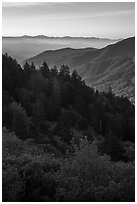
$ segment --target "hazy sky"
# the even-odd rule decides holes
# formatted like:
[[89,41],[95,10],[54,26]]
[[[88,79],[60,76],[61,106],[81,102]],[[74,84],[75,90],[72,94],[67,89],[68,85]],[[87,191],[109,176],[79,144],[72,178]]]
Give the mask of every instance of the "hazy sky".
[[79,3],[74,2],[50,3],[46,2],[36,3],[37,2],[31,3],[7,3],[3,3],[2,16],[2,30],[3,36],[33,35],[61,36],[84,36],[82,37],[91,36],[97,37],[116,38],[124,38],[135,35],[135,4],[132,2],[114,2],[116,3],[108,2],[91,2],[85,3],[83,2]]

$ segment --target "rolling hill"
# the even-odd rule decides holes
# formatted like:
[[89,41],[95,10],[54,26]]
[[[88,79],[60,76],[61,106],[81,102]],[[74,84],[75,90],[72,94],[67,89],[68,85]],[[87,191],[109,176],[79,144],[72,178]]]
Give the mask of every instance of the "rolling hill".
[[75,68],[81,76],[86,82],[90,86],[92,86],[102,91],[106,91],[110,85],[115,93],[114,94],[127,96],[130,100],[134,101],[134,94],[135,86],[134,82],[135,72],[135,64],[134,60],[135,56],[135,38],[133,37],[118,42],[115,44],[109,45],[104,48],[100,49],[89,48],[83,49],[78,49],[66,48],[57,50],[53,50],[45,51],[37,55],[22,62],[22,66],[26,61],[29,63],[33,62],[38,69],[44,60],[48,63],[49,67],[53,67],[55,64],[58,68],[62,65],[68,65],[71,71]]
[[102,48],[110,44],[113,44],[119,41],[119,39],[116,40],[103,38],[87,37],[89,38],[83,37],[68,37],[70,36],[62,37],[50,37],[41,35],[35,36],[28,36],[24,35],[26,36],[16,37],[3,37],[2,40],[2,51],[4,55],[6,52],[11,56],[15,58],[16,58],[19,63],[24,60],[40,53],[46,50],[52,50],[64,48],[69,47],[77,49],[82,48],[91,47],[98,48]]

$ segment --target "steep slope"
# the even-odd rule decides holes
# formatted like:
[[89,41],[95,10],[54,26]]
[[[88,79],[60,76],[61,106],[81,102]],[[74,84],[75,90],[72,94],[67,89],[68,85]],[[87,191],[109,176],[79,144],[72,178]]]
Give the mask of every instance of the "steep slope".
[[117,95],[121,95],[121,94],[130,98],[130,100],[134,101],[134,93],[135,89],[134,85],[135,67],[134,57],[135,55],[135,38],[131,38],[124,40],[115,44],[116,45],[109,46],[99,51],[100,53],[97,57],[93,59],[88,63],[87,68],[85,73],[83,73],[83,65],[80,70],[79,69],[81,75],[84,78],[88,85],[93,86],[98,89],[102,91],[106,91],[107,90],[109,86],[111,86],[113,90]]
[[[34,57],[27,60],[28,63],[34,62],[37,68],[41,65],[43,61],[46,61],[51,68],[55,65],[59,67],[64,64],[69,66],[71,71],[75,68],[87,83],[88,85],[93,86],[98,89],[102,91],[106,91],[110,85],[115,93],[119,95],[124,94],[122,95],[127,96],[132,100],[134,100],[134,82],[135,70],[134,68],[135,64],[134,60],[135,52],[135,38],[133,37],[121,41],[115,44],[106,47],[101,49],[94,49],[90,48],[84,49],[74,49],[68,48],[52,51],[46,51]],[[26,62],[24,60],[23,64]]]

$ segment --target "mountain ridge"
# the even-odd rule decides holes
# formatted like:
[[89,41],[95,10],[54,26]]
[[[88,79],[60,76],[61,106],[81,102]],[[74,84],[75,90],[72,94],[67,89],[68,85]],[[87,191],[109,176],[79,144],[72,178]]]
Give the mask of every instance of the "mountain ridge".
[[[55,65],[59,67],[64,64],[69,66],[70,70],[76,69],[81,76],[86,82],[89,86],[93,86],[101,91],[106,91],[107,87],[111,86],[116,94],[119,95],[124,94],[122,95],[127,96],[132,100],[134,100],[134,83],[132,83],[135,74],[134,70],[135,64],[134,60],[135,52],[135,37],[131,37],[123,40],[111,45],[106,46],[105,48],[99,49],[90,48],[84,49],[73,49],[69,48],[43,52],[36,56],[24,61],[22,64],[26,62],[30,63],[33,62],[37,68],[41,66],[42,62],[45,61],[48,63],[49,67],[53,67]],[[130,90],[129,93],[126,89]],[[128,77],[126,73],[130,76]]]
[[68,36],[60,37],[51,37],[43,36],[39,35],[41,36],[37,36],[11,37],[2,37],[2,54],[7,53],[18,61],[19,63],[28,58],[30,58],[46,50],[54,50],[69,47],[77,49],[85,48],[89,47],[96,48],[102,48],[110,44],[114,44],[114,43],[119,41],[119,39],[114,40],[103,38],[87,37],[89,38],[83,37],[66,37]]
[[100,37],[92,37],[94,36],[90,37],[89,36],[87,37],[86,37],[82,36],[84,37],[80,36],[53,36],[39,35],[33,35],[35,36],[27,35],[22,35],[20,36],[2,36],[2,38],[60,38],[58,39],[66,38],[70,38],[79,39],[77,38],[82,39],[100,39],[107,40],[118,41],[123,40],[123,38],[119,38],[113,39],[114,38],[110,39],[112,38]]

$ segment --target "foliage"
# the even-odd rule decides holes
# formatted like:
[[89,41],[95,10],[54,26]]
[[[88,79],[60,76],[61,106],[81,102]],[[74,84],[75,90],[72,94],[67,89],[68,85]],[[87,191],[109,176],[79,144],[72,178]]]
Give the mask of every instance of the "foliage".
[[[54,154],[45,153],[44,146],[37,145],[30,141],[22,141],[18,139],[14,133],[10,133],[5,127],[3,130],[3,201],[42,201],[50,201],[50,198],[54,192],[54,188],[55,188],[54,184],[55,182],[52,177],[52,171],[58,171],[60,164],[60,159],[56,160],[53,155]],[[45,189],[47,192],[46,194]]]
[[[112,92],[111,86],[108,92],[104,93],[105,92],[100,93],[92,88],[88,87],[75,70],[70,74],[69,67],[63,64],[58,72],[57,67],[50,69],[45,61],[37,71],[33,63],[30,65],[26,62],[23,70],[16,61],[6,54],[7,55],[3,55],[3,100],[4,104],[3,119],[3,125],[11,129],[11,125],[7,118],[12,116],[11,115],[9,102],[5,100],[8,94],[9,99],[22,105],[25,110],[27,115],[31,118],[32,126],[36,126],[36,131],[38,135],[43,134],[47,134],[47,131],[43,124],[48,120],[57,122],[59,128],[60,122],[65,123],[63,120],[67,120],[63,128],[65,130],[60,129],[61,132],[67,131],[68,126],[75,126],[79,129],[86,129],[91,125],[97,133],[103,135],[104,137],[111,131],[119,140],[126,141],[130,141],[134,142],[134,128],[135,130],[134,121],[135,116],[134,106],[127,98],[121,97],[116,97]],[[64,140],[69,141],[71,135],[62,133],[68,137]],[[63,108],[67,114],[67,118],[62,112]],[[29,133],[28,137],[33,137],[33,134]],[[73,115],[76,120],[72,119]],[[67,121],[73,121],[72,123]],[[36,132],[34,136],[35,139]],[[70,125],[66,124],[70,123]]]
[[124,154],[124,149],[122,145],[118,139],[110,132],[106,135],[106,137],[105,138],[100,145],[99,150],[100,148],[100,150],[103,154],[105,153],[109,155],[113,161],[123,160],[123,158],[122,158]]
[[6,54],[2,56],[3,82],[3,95],[2,114],[3,118],[2,123],[3,127],[3,201],[12,202],[32,202],[39,201],[43,202],[52,201],[105,201],[103,202],[112,201],[134,201],[135,186],[134,183],[134,161],[135,121],[135,107],[127,98],[115,96],[110,88],[108,92],[100,92],[89,87],[88,88],[75,69],[71,74],[67,65],[63,65],[59,71],[56,66],[51,70],[45,61],[38,71],[36,70],[35,65],[26,63],[23,68],[16,61]]
[[114,201],[133,202],[135,197],[135,190],[134,163],[114,162],[111,161],[109,156],[99,154],[97,146],[95,142],[89,143],[86,137],[82,139],[79,144],[72,143],[73,152],[68,152],[65,158],[55,158],[54,154],[46,152],[45,146],[35,144],[34,141],[22,141],[16,137],[15,133],[10,133],[5,127],[3,130],[3,201],[12,202],[10,201],[27,202],[32,202],[63,201],[67,202],[76,201],[82,202],[87,201],[99,201],[108,202]]
[[[134,184],[135,180],[134,175],[134,164],[125,164],[121,162],[115,163],[111,162],[109,157],[106,155],[100,156],[97,151],[97,147],[96,147],[95,143],[90,144],[86,138],[81,141],[80,145],[75,147],[75,151],[69,158],[65,160],[61,168],[60,177],[58,177],[58,184],[59,186],[57,190],[56,197],[57,201],[63,201],[72,202],[78,201],[80,202],[85,201],[90,202],[101,201],[105,202],[110,201],[129,201],[134,200],[135,193]],[[130,191],[128,191],[128,186],[131,186]]]
[[28,118],[26,113],[22,106],[21,105],[16,103],[17,102],[12,102],[10,106],[11,111],[13,116],[12,119],[12,130],[15,131],[15,132],[18,136],[19,137],[23,139],[29,138],[28,137],[29,133],[29,118]]

